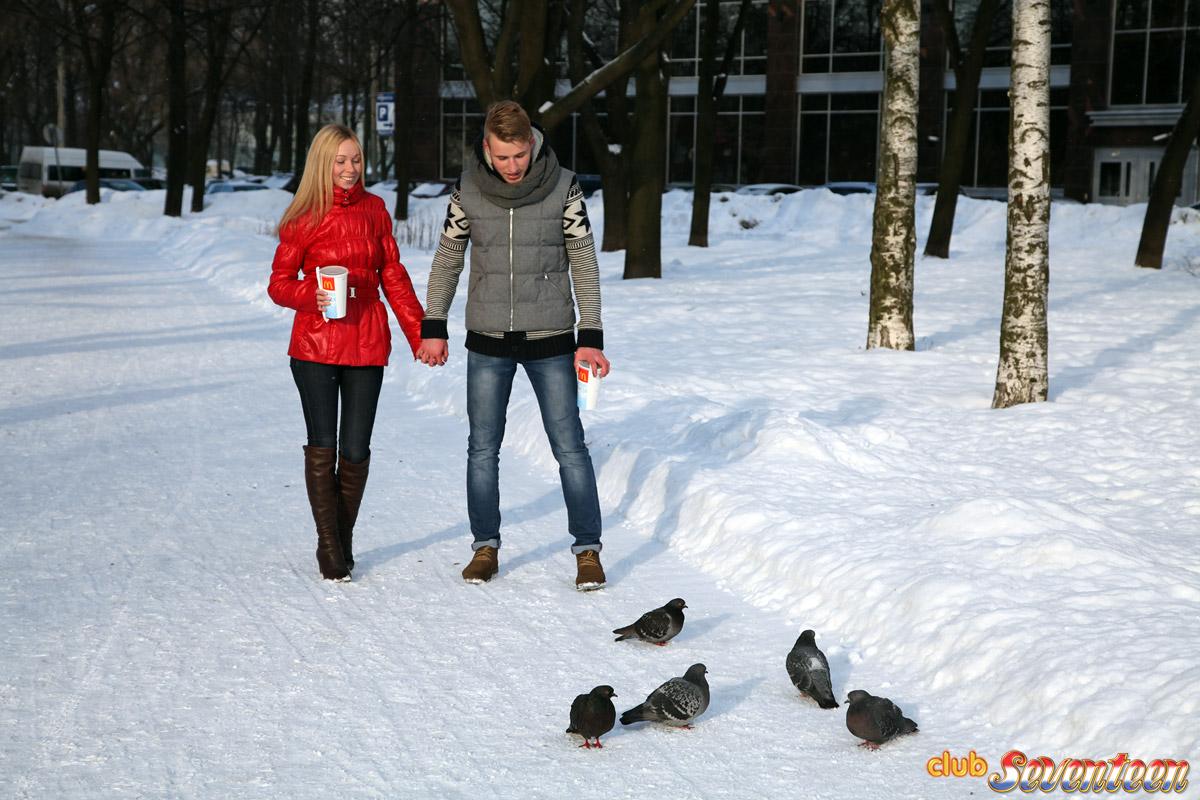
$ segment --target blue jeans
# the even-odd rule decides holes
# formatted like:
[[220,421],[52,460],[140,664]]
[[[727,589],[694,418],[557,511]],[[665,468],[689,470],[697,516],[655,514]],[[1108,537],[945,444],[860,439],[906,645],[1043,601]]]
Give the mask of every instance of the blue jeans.
[[557,461],[568,518],[568,531],[574,538],[573,553],[601,549],[601,518],[595,476],[579,416],[573,354],[530,360],[491,356],[468,352],[467,393],[469,424],[467,483],[468,511],[475,549],[485,546],[500,547],[499,474],[499,452],[504,434],[507,408],[517,364],[523,366],[535,393],[552,452]]

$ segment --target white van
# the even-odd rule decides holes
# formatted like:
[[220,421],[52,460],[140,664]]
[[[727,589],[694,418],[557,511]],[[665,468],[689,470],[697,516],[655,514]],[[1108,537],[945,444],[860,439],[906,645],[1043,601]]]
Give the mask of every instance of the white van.
[[[52,197],[58,197],[65,193],[74,183],[85,178],[86,160],[86,150],[81,148],[62,148],[26,146],[22,149],[18,172],[18,191]],[[131,154],[121,151],[99,150],[99,178],[134,178],[149,173]]]

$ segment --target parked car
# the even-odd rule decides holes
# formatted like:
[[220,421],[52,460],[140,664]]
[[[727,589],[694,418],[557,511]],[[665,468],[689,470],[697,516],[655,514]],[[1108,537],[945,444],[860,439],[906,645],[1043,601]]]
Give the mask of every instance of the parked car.
[[577,174],[576,178],[585,197],[589,197],[602,188],[600,175],[592,174]]
[[423,182],[410,192],[410,196],[418,198],[434,198],[447,195],[452,192],[454,185],[454,181],[444,180],[437,180]]
[[834,193],[840,195],[861,194],[872,194],[876,191],[874,182],[856,181],[840,181],[825,184],[823,187]]
[[[22,149],[18,174],[19,191],[51,197],[56,197],[70,190],[73,184],[85,178],[86,150],[79,148],[61,148],[26,146]],[[99,150],[99,178],[104,179],[131,179],[145,168],[132,155],[121,151]]]
[[14,165],[4,165],[0,167],[0,190],[14,192],[18,190],[17,181],[18,166]]
[[132,179],[146,190],[157,190],[166,189],[166,181],[162,179],[149,177],[139,177]]
[[206,187],[205,194],[211,195],[211,194],[266,190],[269,187],[259,184],[240,180],[238,181],[229,181],[215,182],[211,183]]
[[742,186],[736,190],[737,194],[762,196],[771,195],[782,195],[794,193],[799,191],[803,188],[794,184],[778,183],[759,183],[757,184],[750,184]]
[[[100,188],[118,191],[145,191],[144,187],[131,179],[117,178],[99,178]],[[70,186],[67,193],[85,190],[87,186],[87,180],[79,180]]]

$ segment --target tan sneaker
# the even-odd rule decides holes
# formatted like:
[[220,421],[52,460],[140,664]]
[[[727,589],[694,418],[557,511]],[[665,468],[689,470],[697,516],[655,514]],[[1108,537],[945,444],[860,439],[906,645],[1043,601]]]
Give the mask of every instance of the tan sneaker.
[[495,547],[485,546],[474,551],[472,559],[462,572],[463,579],[468,583],[479,584],[489,581],[498,571],[498,552]]
[[577,568],[577,576],[575,582],[578,591],[590,591],[604,587],[606,583],[606,577],[597,550],[586,550],[576,554]]

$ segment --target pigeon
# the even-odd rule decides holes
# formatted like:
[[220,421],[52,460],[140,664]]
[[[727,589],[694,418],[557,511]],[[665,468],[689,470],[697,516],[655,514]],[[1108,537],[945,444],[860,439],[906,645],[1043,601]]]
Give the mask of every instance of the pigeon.
[[804,630],[785,659],[787,672],[796,688],[816,701],[821,708],[826,709],[838,708],[839,704],[835,701],[831,683],[830,668],[826,657],[815,644],[815,634],[813,630]]
[[617,696],[611,686],[601,685],[593,688],[589,693],[578,695],[573,702],[570,711],[570,724],[565,733],[582,735],[584,742],[579,747],[592,748],[591,740],[595,739],[594,747],[602,748],[599,737],[609,732],[614,726],[616,715],[615,708],[611,698]]
[[846,701],[848,705],[846,719],[847,728],[854,735],[865,740],[860,745],[876,750],[882,744],[898,736],[918,732],[917,724],[903,715],[902,710],[889,699],[874,696],[863,690],[850,691]]
[[662,607],[645,613],[633,624],[613,630],[613,633],[618,635],[616,641],[621,641],[633,638],[663,646],[680,632],[684,623],[683,609],[687,607],[683,599],[675,598]]
[[690,666],[684,676],[672,678],[649,694],[645,702],[623,713],[620,718],[621,724],[626,725],[642,721],[661,722],[668,725],[690,728],[690,723],[707,709],[710,701],[710,691],[705,677],[707,670],[704,664],[698,663]]

